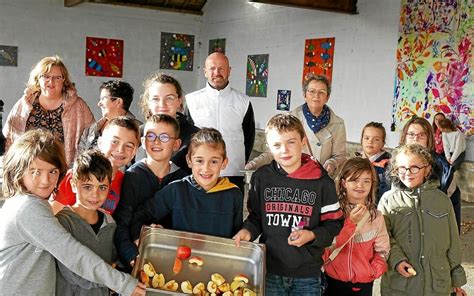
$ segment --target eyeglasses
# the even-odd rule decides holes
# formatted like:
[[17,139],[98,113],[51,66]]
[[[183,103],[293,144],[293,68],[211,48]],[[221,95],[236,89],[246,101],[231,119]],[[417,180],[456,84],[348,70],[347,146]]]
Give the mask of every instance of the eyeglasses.
[[327,96],[328,92],[326,90],[320,89],[322,90],[309,89],[308,88],[307,93],[312,94],[310,95],[314,97],[316,96],[320,97],[325,96]]
[[406,134],[407,137],[411,139],[420,138],[418,139],[423,139],[427,137],[427,134],[425,132],[417,133],[410,132]]
[[163,98],[157,97],[153,97],[149,99],[150,102],[154,104],[158,104],[161,101],[163,101],[164,104],[171,104],[175,102],[178,98],[178,96],[176,95],[169,95]]
[[161,133],[158,135],[152,132],[148,132],[145,137],[146,141],[150,142],[154,142],[158,139],[160,142],[165,143],[166,143],[170,141],[170,139],[177,139],[176,137],[172,137],[166,133]]
[[63,79],[65,78],[61,75],[54,76],[46,74],[42,74],[40,77],[41,80],[46,81],[50,81],[52,80],[56,82],[61,81],[65,80]]
[[428,165],[424,165],[426,166],[420,166],[422,167],[416,166],[412,166],[408,168],[404,167],[401,166],[401,167],[396,168],[396,170],[398,173],[399,174],[406,174],[407,170],[408,171],[412,174],[416,174],[422,169],[426,167],[428,167]]

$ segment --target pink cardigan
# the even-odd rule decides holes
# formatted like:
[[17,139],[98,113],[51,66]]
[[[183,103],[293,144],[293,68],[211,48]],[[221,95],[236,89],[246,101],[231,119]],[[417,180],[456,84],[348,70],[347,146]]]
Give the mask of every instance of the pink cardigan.
[[[72,165],[76,150],[77,145],[84,129],[90,125],[95,121],[92,113],[86,102],[78,96],[75,90],[71,89],[66,92],[63,97],[64,110],[62,114],[62,122],[64,134],[64,144],[66,159],[68,166]],[[2,131],[6,139],[6,151],[10,147],[13,142],[17,139],[25,132],[26,124],[32,108],[35,98],[39,96],[39,92],[31,93],[25,90],[25,93],[13,107],[8,116]]]

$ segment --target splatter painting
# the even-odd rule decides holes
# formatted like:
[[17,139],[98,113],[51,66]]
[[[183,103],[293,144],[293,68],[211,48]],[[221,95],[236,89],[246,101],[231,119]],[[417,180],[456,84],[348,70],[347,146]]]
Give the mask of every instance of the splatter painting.
[[246,89],[246,95],[254,97],[266,97],[267,95],[268,72],[269,54],[262,54],[260,55],[249,55],[247,61],[247,66]]
[[0,45],[0,66],[10,66],[17,67],[18,46],[8,46]]
[[335,38],[322,38],[318,39],[308,39],[305,41],[304,60],[303,71],[303,75],[302,79],[305,80],[306,76],[310,73],[318,75],[323,75],[327,77],[329,81],[332,81],[332,77],[334,54]]
[[161,32],[161,49],[160,68],[163,69],[179,70],[188,71],[193,71],[194,40],[194,35],[190,35],[173,33],[169,33]]
[[277,110],[284,111],[288,111],[290,110],[291,90],[278,90],[277,93]]
[[225,54],[226,39],[211,39],[213,40],[209,40],[209,49],[208,54],[214,53],[215,52],[219,52]]
[[124,41],[122,40],[91,37],[86,37],[86,57],[85,72],[86,76],[91,76],[114,77],[121,78],[123,75],[123,63]]
[[402,0],[397,53],[397,64],[393,103],[392,108],[392,121],[391,130],[400,130],[409,119],[415,115],[426,119],[431,122],[435,113],[442,112],[455,122],[458,127],[468,135],[472,135],[474,131],[474,71],[473,51],[474,31],[474,7],[471,0],[425,1]]

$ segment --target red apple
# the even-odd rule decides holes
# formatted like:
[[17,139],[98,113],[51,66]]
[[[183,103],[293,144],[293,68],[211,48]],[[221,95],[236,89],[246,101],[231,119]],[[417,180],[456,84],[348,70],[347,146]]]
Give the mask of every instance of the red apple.
[[180,246],[177,248],[176,257],[179,258],[181,260],[185,260],[190,257],[191,253],[191,248],[190,248],[187,246]]

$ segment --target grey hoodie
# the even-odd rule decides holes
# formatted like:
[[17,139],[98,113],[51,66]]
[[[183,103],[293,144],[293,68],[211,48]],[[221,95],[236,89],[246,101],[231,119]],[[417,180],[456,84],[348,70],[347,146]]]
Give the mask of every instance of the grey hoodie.
[[128,275],[115,270],[92,251],[78,242],[62,227],[54,216],[50,206],[46,200],[30,195],[18,195],[8,199],[0,210],[0,291],[6,292],[10,295],[55,295],[56,271],[55,258],[75,273],[88,280],[102,284],[124,295],[131,295],[137,284],[137,280]]

